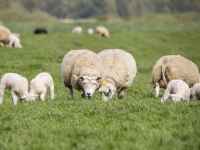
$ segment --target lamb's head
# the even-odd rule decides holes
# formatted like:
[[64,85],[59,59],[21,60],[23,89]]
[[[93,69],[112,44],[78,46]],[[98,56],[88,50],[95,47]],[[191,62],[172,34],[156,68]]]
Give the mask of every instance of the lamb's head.
[[112,96],[116,93],[116,89],[114,85],[110,83],[105,83],[107,84],[103,84],[99,89],[100,94],[102,95],[102,99],[106,101],[112,98]]
[[170,97],[172,97],[172,100],[174,103],[179,102],[183,100],[185,101],[186,99],[180,95],[176,94],[169,94]]
[[21,95],[21,99],[25,102],[31,101],[31,97],[28,93],[26,95],[25,93],[22,97]]
[[91,98],[91,96],[92,96],[94,92],[97,88],[99,84],[99,82],[101,78],[102,77],[92,77],[86,76],[83,76],[79,77],[79,82],[81,86],[81,87],[84,91],[85,96]]

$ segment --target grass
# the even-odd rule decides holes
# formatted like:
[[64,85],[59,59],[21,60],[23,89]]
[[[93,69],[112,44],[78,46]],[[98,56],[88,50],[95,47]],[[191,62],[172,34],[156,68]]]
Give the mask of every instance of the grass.
[[[177,22],[135,22],[113,23],[101,23],[109,28],[111,35],[108,40],[97,35],[87,35],[86,29],[90,27],[94,28],[99,24],[95,23],[70,24],[50,23],[33,24],[35,23],[4,23],[4,25],[10,28],[12,32],[20,33],[20,38],[23,49],[0,47],[0,77],[9,72],[17,73],[27,78],[29,82],[33,78],[39,73],[45,71],[50,73],[54,79],[55,87],[55,100],[51,100],[48,92],[44,102],[39,101],[27,103],[23,102],[19,103],[15,106],[12,104],[10,91],[6,90],[3,103],[0,107],[0,149],[18,149],[22,150],[31,149],[96,149],[149,149],[161,149],[166,150],[189,149],[200,150],[200,103],[191,99],[189,103],[179,103],[175,104],[169,99],[165,104],[161,104],[160,100],[165,90],[161,89],[159,98],[154,98],[154,90],[151,84],[151,72],[155,63],[161,56],[175,54],[181,55],[193,61],[200,67],[200,55],[199,51],[200,43],[200,22]],[[112,99],[106,102],[102,101],[100,95],[97,90],[90,100],[82,100],[80,94],[74,90],[74,101],[70,100],[69,90],[64,88],[62,81],[60,65],[63,57],[69,50],[78,49],[88,49],[97,53],[104,49],[110,48],[118,48],[123,49],[132,54],[136,60],[138,72],[131,88],[125,91],[125,96],[123,101],[118,100],[116,95]],[[36,27],[44,27],[49,31],[49,35],[34,35],[33,32]],[[84,33],[80,35],[72,34],[71,31],[75,25],[81,25],[84,29]]]

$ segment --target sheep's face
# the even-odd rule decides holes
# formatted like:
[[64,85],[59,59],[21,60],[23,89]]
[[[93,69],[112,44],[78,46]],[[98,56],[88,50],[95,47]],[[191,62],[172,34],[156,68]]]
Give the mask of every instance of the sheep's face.
[[182,95],[174,94],[169,94],[170,97],[172,97],[172,100],[174,103],[179,102],[183,100],[184,100],[186,99],[181,96]]
[[102,85],[99,89],[99,91],[102,96],[102,99],[106,101],[112,98],[112,96],[116,93],[116,89],[115,86],[109,83],[108,83],[104,85]]
[[97,88],[99,84],[99,79],[100,81],[101,77],[96,77],[82,76],[83,77],[79,77],[79,81],[81,86],[84,91],[85,96],[91,98],[91,96],[92,96],[94,92]]

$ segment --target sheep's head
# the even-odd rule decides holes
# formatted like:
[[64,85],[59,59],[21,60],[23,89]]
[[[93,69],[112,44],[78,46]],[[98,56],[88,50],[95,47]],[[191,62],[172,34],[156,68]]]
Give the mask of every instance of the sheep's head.
[[174,103],[179,102],[183,100],[187,100],[185,98],[180,95],[176,94],[169,94],[170,97],[172,97],[172,100]]
[[83,90],[84,90],[85,96],[91,98],[91,96],[92,96],[94,92],[97,88],[99,84],[99,79],[100,81],[101,77],[92,77],[86,76],[82,76],[80,77],[79,78],[79,82]]
[[31,101],[31,96],[27,93],[28,94],[25,94],[20,98],[25,102]]
[[105,83],[107,84],[102,85],[99,89],[100,94],[102,95],[102,99],[106,101],[112,98],[112,96],[116,93],[116,89],[114,85],[110,83]]

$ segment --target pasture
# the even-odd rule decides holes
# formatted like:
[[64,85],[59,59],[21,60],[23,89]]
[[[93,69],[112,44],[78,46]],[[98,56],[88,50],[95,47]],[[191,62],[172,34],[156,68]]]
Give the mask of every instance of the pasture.
[[[18,149],[22,150],[33,149],[37,150],[42,149],[57,150],[66,149],[100,150],[113,149],[128,149],[151,150],[161,149],[166,150],[191,149],[195,150],[200,149],[200,102],[191,99],[189,103],[180,103],[174,104],[170,98],[164,105],[160,101],[164,91],[161,88],[159,97],[155,98],[153,89],[151,83],[151,74],[154,64],[161,56],[168,55],[181,55],[193,61],[200,69],[200,22],[180,22],[176,21],[170,22],[149,22],[94,23],[80,23],[72,24],[50,23],[3,23],[14,32],[19,33],[23,49],[16,48],[0,47],[0,77],[9,72],[17,73],[27,78],[29,82],[40,72],[47,72],[51,74],[54,80],[55,88],[55,99],[51,101],[48,91],[44,102],[38,100],[35,102],[25,102],[19,103],[15,106],[12,104],[10,90],[5,92],[3,103],[0,107],[0,149]],[[61,64],[63,57],[69,50],[82,49],[86,49],[91,50],[97,53],[105,49],[115,49],[115,48],[124,50],[132,54],[136,61],[138,70],[136,77],[131,88],[125,91],[125,96],[123,100],[118,100],[116,95],[109,101],[102,101],[101,96],[97,90],[90,100],[82,100],[78,91],[74,90],[74,100],[70,100],[69,90],[64,87],[61,75]],[[89,36],[86,32],[89,27],[95,29],[98,24],[104,25],[110,30],[110,38],[106,39],[101,37],[96,34]],[[34,35],[33,32],[37,27],[42,27],[48,30],[48,35]],[[83,35],[72,34],[71,31],[75,25],[79,25],[83,27]]]

